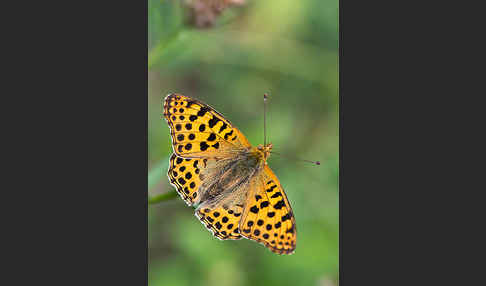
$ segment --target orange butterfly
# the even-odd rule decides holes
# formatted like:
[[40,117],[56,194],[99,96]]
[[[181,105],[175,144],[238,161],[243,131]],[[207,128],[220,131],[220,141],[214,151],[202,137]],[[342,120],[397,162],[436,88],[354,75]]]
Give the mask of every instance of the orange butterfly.
[[171,183],[187,204],[197,206],[195,214],[208,229],[220,240],[248,238],[263,244],[273,252],[280,254],[292,254],[296,247],[296,224],[292,210],[281,184],[267,163],[272,147],[271,143],[252,147],[244,135],[223,116],[208,105],[192,98],[178,94],[169,94],[164,101],[164,116],[170,128],[174,153],[171,157],[168,174]]

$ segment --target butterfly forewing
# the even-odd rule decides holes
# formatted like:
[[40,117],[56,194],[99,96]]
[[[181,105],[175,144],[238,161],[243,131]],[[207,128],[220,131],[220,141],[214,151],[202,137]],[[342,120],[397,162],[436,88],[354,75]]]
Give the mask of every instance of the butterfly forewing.
[[165,98],[164,107],[164,116],[168,123],[170,128],[174,152],[179,156],[192,158],[197,157],[201,158],[214,157],[228,157],[238,150],[251,147],[248,141],[243,134],[218,112],[208,105],[197,100],[178,94],[170,94]]

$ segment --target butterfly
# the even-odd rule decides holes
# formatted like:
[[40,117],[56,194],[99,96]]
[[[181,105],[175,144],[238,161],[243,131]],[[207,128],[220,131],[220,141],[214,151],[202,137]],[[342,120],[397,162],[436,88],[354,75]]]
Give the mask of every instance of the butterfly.
[[198,100],[176,93],[166,95],[164,102],[164,116],[169,126],[172,140],[173,153],[170,158],[168,178],[184,201],[190,206],[196,206],[195,215],[216,237],[222,240],[246,238],[261,243],[273,252],[279,254],[292,254],[296,247],[296,223],[291,207],[284,191],[277,177],[267,164],[267,160],[273,147],[271,143],[253,147],[242,133],[221,114],[208,105]]

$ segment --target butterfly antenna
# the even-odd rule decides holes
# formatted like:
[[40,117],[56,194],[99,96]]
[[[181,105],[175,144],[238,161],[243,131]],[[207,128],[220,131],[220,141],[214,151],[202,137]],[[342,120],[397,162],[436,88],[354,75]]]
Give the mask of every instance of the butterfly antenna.
[[280,156],[284,158],[290,159],[298,161],[302,161],[312,163],[316,165],[320,165],[321,164],[320,161],[313,161],[297,158],[284,155],[283,155],[280,153],[278,153],[274,151],[270,151],[271,154],[275,154]]
[[268,96],[265,92],[264,97],[264,146],[266,146],[266,137],[267,139],[266,132],[266,110],[267,102],[266,104]]

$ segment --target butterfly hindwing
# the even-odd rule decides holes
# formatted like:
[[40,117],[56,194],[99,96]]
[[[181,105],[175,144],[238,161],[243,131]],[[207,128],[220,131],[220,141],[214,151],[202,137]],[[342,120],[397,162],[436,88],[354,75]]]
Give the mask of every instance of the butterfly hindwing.
[[244,217],[240,223],[240,231],[243,236],[256,241],[262,243],[273,252],[280,254],[290,254],[294,252],[296,245],[296,225],[294,216],[292,210],[285,193],[273,171],[265,164],[264,170],[254,183],[249,191],[244,213]]
[[204,168],[204,164],[201,159],[192,159],[182,158],[173,154],[170,158],[168,176],[171,183],[176,189],[179,194],[184,200],[188,205],[192,205],[199,200],[198,194],[199,196],[198,190],[201,183],[199,176],[200,172]]
[[242,207],[233,206],[225,208],[221,206],[216,208],[204,207],[196,210],[196,215],[200,220],[213,234],[213,235],[222,240],[229,239],[240,239],[242,238],[239,232],[239,224],[241,217],[242,211]]
[[[215,164],[215,160],[211,159],[201,159],[195,158],[191,159],[178,157],[176,154],[171,155],[168,175],[171,183],[175,186],[179,194],[188,205],[198,205],[204,194],[204,182],[211,181],[211,177],[203,181],[201,174],[205,171],[207,167]],[[243,202],[229,199],[228,202],[212,206],[205,201],[201,202],[201,204],[196,210],[195,214],[206,227],[218,238],[222,240],[229,239],[241,239],[238,228],[243,210]]]
[[170,128],[174,152],[179,156],[184,157],[224,157],[231,156],[235,150],[252,147],[244,135],[219,113],[210,106],[195,99],[178,94],[170,94],[165,98],[164,107],[164,116]]

